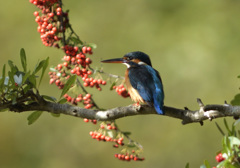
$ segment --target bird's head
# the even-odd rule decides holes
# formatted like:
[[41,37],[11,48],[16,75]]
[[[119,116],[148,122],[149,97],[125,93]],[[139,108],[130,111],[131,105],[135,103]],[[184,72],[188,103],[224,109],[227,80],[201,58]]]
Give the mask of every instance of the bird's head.
[[110,59],[101,61],[101,62],[106,63],[122,63],[126,65],[128,66],[126,67],[130,67],[137,64],[140,65],[146,64],[147,65],[152,66],[150,59],[148,55],[144,53],[139,51],[134,51],[136,52],[131,52],[126,54],[121,58]]

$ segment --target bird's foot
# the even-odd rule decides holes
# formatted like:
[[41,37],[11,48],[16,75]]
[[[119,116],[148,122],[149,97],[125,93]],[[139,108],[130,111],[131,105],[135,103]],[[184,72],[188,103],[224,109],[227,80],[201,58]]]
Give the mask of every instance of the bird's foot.
[[138,101],[136,104],[135,102],[132,106],[137,110],[135,111],[139,111],[141,108],[141,106]]

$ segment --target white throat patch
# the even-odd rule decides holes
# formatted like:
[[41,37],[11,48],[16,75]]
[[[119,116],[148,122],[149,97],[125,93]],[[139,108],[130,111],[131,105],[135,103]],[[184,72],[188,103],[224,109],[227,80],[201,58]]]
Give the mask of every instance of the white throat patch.
[[130,65],[126,63],[122,63],[128,67],[126,68],[130,68]]

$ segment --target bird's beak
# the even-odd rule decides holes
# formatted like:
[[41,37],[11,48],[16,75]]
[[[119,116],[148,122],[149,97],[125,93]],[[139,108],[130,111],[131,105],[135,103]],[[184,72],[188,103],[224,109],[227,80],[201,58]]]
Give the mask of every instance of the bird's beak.
[[121,58],[116,58],[114,59],[110,59],[101,61],[101,62],[106,63],[124,63],[127,61],[125,59]]

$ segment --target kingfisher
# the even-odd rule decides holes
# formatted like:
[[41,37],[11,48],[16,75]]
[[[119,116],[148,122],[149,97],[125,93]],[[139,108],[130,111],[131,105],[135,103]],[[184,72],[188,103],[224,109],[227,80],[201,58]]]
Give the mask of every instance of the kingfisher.
[[125,73],[125,82],[126,86],[131,98],[134,102],[141,103],[146,103],[150,106],[155,108],[156,112],[159,114],[164,115],[163,107],[164,103],[164,94],[162,81],[158,71],[153,68],[149,56],[143,52],[139,51],[135,51],[126,54],[121,58],[110,59],[101,61],[101,62],[106,63],[122,63],[126,65],[127,69]]

